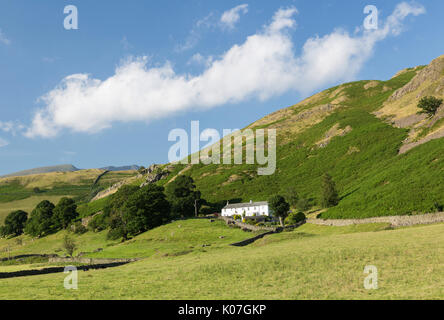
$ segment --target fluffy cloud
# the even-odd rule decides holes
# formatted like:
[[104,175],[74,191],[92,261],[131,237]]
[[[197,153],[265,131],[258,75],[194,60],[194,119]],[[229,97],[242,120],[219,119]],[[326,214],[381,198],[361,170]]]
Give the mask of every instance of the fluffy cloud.
[[244,14],[248,13],[248,4],[243,4],[235,7],[229,10],[224,12],[221,17],[220,22],[223,26],[229,29],[233,29],[234,28],[236,23],[240,20],[240,14]]
[[218,59],[214,59],[200,75],[194,76],[176,73],[169,62],[160,67],[150,67],[146,57],[129,60],[117,68],[114,75],[104,80],[95,79],[87,74],[77,74],[68,76],[53,90],[41,97],[44,107],[36,112],[31,126],[25,135],[29,137],[49,137],[57,135],[60,130],[69,129],[75,132],[96,132],[112,126],[114,122],[151,121],[189,110],[203,110],[230,103],[236,103],[253,98],[264,100],[291,90],[306,94],[324,86],[353,79],[373,52],[375,44],[390,35],[397,36],[402,30],[402,21],[409,15],[418,15],[424,12],[424,7],[401,2],[378,30],[365,31],[353,36],[339,28],[326,36],[309,38],[301,49],[295,49],[288,30],[296,25],[294,16],[298,11],[294,8],[281,9],[275,13],[271,23],[258,33],[250,36],[242,44],[233,46]]

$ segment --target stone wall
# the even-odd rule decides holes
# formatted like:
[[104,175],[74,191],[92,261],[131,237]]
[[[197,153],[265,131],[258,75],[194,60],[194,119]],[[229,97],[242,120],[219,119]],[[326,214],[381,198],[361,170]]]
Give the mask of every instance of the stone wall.
[[71,258],[52,257],[50,258],[49,259],[49,263],[78,263],[92,265],[112,264],[113,263],[128,263],[137,261],[140,259],[109,259],[87,258],[79,258],[81,257]]
[[430,224],[444,222],[444,212],[440,212],[442,213],[426,214],[410,216],[395,216],[379,217],[360,219],[329,219],[325,220],[319,219],[307,219],[307,223],[319,225],[332,226],[345,226],[361,224],[378,223],[390,223],[393,227],[408,226],[422,224]]
[[[0,279],[1,279],[30,276],[48,274],[57,273],[61,273],[65,271],[65,267],[52,267],[48,268],[29,270],[24,270],[13,272],[0,272]],[[79,270],[87,271],[90,270],[102,269],[121,266],[126,264],[129,262],[113,262],[115,263],[99,264],[81,266],[75,267]]]

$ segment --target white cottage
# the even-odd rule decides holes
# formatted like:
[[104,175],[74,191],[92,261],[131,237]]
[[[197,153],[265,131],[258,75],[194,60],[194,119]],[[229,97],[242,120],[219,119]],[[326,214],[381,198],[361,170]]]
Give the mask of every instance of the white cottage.
[[268,202],[255,202],[251,201],[248,203],[229,204],[227,201],[227,204],[222,210],[221,216],[228,216],[241,215],[241,217],[244,213],[246,217],[259,216],[270,216]]

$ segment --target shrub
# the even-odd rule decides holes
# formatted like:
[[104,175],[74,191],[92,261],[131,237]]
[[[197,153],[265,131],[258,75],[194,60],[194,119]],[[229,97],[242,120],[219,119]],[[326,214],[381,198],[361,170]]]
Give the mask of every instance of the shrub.
[[72,229],[75,234],[83,234],[87,232],[88,230],[82,223],[81,221],[77,221],[72,225]]
[[418,112],[421,114],[426,114],[430,117],[432,117],[436,112],[440,106],[443,102],[443,99],[439,99],[433,96],[422,97],[418,104],[418,108],[422,110]]
[[72,257],[74,252],[77,248],[75,241],[67,234],[68,235],[65,235],[63,242],[63,247],[66,251],[69,256]]
[[306,218],[305,214],[302,212],[299,212],[295,213],[290,213],[288,217],[285,220],[285,224],[288,225],[294,225],[300,222],[305,220]]
[[431,209],[433,213],[434,212],[443,212],[444,210],[444,205],[441,204],[437,202],[434,202],[434,203]]
[[109,225],[107,217],[103,213],[99,213],[99,214],[94,215],[91,219],[88,224],[88,229],[94,232],[99,232],[105,230]]
[[42,191],[39,187],[35,187],[34,189],[33,187],[33,192],[37,194],[42,193]]
[[322,180],[322,205],[326,208],[332,207],[336,206],[339,202],[339,197],[337,192],[336,189],[335,183],[332,178],[327,172],[323,177]]
[[239,215],[236,214],[231,217],[235,220],[242,220],[242,216],[240,215]]

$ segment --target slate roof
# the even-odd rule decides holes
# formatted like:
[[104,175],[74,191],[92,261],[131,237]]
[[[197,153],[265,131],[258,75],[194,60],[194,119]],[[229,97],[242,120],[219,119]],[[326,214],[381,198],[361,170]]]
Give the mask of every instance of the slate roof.
[[222,209],[226,209],[241,208],[250,207],[259,206],[268,205],[268,202],[264,201],[262,202],[253,202],[232,204],[228,204]]

